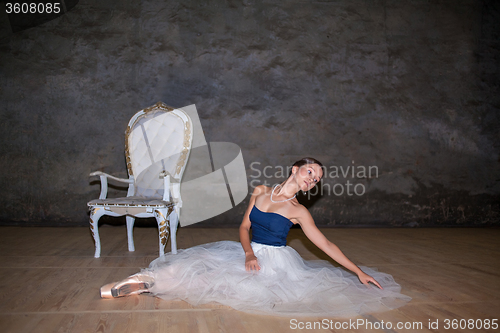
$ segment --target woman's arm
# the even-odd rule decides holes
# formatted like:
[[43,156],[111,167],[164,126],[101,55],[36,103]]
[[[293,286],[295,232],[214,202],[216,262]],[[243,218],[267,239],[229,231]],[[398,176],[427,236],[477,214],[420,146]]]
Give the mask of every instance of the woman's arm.
[[251,225],[249,216],[252,209],[255,203],[256,196],[262,193],[265,189],[263,185],[262,185],[255,188],[250,199],[249,205],[244,215],[243,220],[240,226],[239,231],[240,241],[244,250],[246,259],[245,260],[245,267],[247,271],[260,270],[260,266],[251,246],[250,238],[249,233]]
[[340,249],[326,238],[323,234],[316,226],[308,210],[304,208],[301,211],[300,215],[297,219],[303,231],[307,237],[309,239],[319,248],[323,251],[330,257],[343,266],[358,275],[359,280],[365,285],[371,282],[381,289],[383,289],[377,281],[372,277],[363,272],[362,270],[346,257]]

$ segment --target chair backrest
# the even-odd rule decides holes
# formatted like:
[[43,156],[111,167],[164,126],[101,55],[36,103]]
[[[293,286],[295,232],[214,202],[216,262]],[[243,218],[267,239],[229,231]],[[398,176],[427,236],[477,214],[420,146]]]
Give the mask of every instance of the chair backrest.
[[192,124],[189,117],[184,111],[170,107],[159,101],[154,106],[141,110],[131,118],[126,131],[126,157],[129,176],[134,176],[135,196],[162,198],[164,188],[164,180],[159,176],[162,172],[169,175],[171,183],[180,182],[189,156],[193,136]]

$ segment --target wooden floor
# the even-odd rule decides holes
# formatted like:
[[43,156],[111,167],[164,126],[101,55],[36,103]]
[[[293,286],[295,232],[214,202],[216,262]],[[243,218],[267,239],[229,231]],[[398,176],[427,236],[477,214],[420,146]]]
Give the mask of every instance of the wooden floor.
[[[157,255],[157,231],[153,228],[135,228],[136,252],[127,252],[125,227],[104,225],[100,229],[103,246],[101,259],[93,259],[94,245],[88,228],[34,228],[0,227],[0,332],[239,332],[430,332],[479,331],[476,325],[495,319],[500,320],[500,229],[322,229],[328,238],[335,243],[357,264],[374,267],[393,275],[403,288],[402,292],[414,298],[409,304],[399,309],[383,313],[343,319],[317,318],[286,318],[245,314],[220,305],[193,307],[182,301],[167,301],[144,295],[112,300],[99,299],[99,289],[101,285],[124,278],[147,266]],[[179,248],[220,240],[238,240],[238,229],[216,229],[182,228],[178,231]],[[326,258],[303,235],[300,229],[292,229],[288,243],[307,259]],[[465,325],[463,320],[475,319],[474,324],[468,323],[468,328],[454,330],[452,324]],[[397,329],[399,323],[408,329]]]

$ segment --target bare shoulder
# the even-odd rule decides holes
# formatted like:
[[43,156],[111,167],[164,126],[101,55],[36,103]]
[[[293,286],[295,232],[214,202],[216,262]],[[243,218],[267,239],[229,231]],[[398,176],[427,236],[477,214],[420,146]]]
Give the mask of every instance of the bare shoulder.
[[252,195],[257,196],[264,194],[266,194],[270,192],[271,190],[272,189],[264,185],[258,185],[260,186],[256,186],[252,194]]
[[264,185],[260,185],[254,188],[252,195],[251,202],[255,203],[257,200],[260,204],[265,196],[268,196],[271,190],[270,188]]
[[293,223],[297,223],[301,225],[306,224],[313,223],[314,225],[314,222],[310,213],[308,209],[297,201],[291,204],[290,207],[290,213],[291,219]]
[[267,192],[271,190],[271,188],[265,185],[258,185],[255,189],[254,191],[262,191]]

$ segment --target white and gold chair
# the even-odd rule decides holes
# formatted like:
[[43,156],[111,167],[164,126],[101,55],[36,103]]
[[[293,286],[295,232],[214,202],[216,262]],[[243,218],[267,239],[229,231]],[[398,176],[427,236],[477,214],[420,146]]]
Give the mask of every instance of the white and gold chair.
[[[170,107],[159,101],[155,105],[137,112],[131,119],[126,130],[125,151],[129,179],[118,178],[99,171],[89,174],[93,176],[100,176],[101,184],[101,190],[99,198],[88,202],[90,213],[90,226],[95,242],[95,258],[100,258],[101,244],[98,229],[99,218],[104,215],[117,216],[126,216],[126,220],[129,251],[134,251],[133,230],[135,218],[155,217],[158,223],[160,256],[164,256],[164,248],[170,232],[172,253],[177,253],[176,234],[182,202],[181,198],[180,185],[190,152],[193,134],[192,124],[190,118],[184,111]],[[127,197],[107,199],[108,178],[128,185]]]

